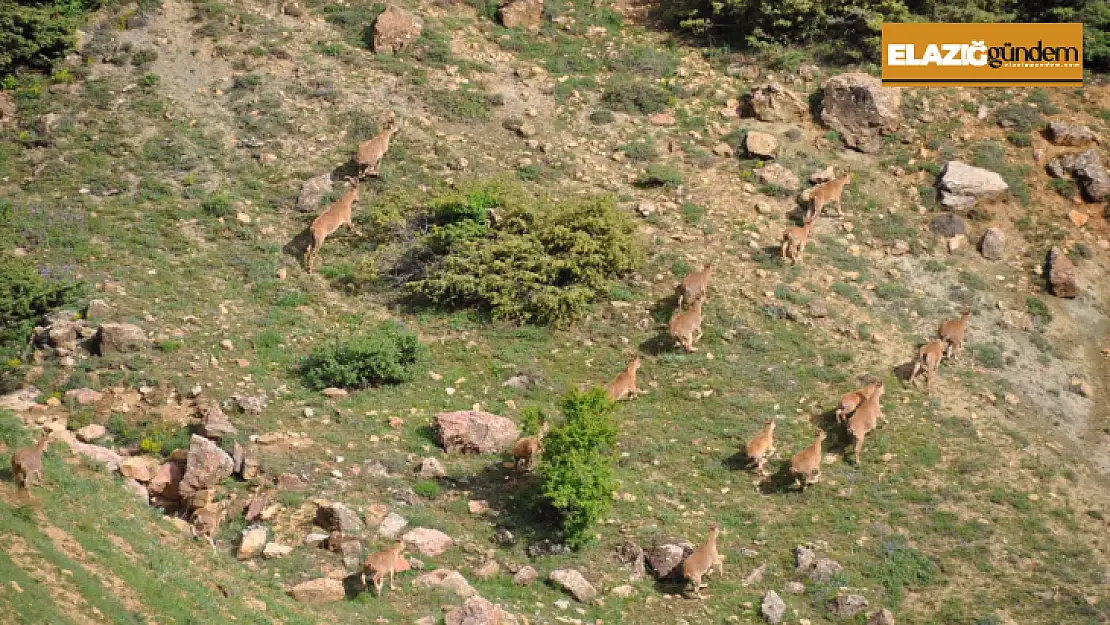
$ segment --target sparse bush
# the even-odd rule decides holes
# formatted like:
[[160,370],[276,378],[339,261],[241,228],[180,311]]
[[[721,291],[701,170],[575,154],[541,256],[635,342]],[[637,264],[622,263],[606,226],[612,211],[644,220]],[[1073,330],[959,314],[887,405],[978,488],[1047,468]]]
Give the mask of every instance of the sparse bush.
[[157,51],[150,49],[143,49],[134,53],[131,58],[131,64],[137,67],[154,62],[158,57]]
[[371,331],[335,338],[333,343],[317,349],[304,361],[301,370],[305,383],[308,387],[318,390],[329,387],[358,389],[385,384],[397,384],[411,380],[423,368],[428,349],[419,343],[416,336],[393,322],[383,322]]
[[495,104],[494,97],[488,93],[479,89],[471,87],[466,87],[456,90],[433,90],[426,100],[436,114],[451,122],[488,121],[492,118],[492,108]]
[[637,178],[636,185],[642,187],[650,187],[665,186],[674,188],[680,186],[683,182],[683,178],[681,172],[675,168],[664,165],[654,164],[648,166],[642,174]]
[[613,113],[606,109],[601,109],[590,114],[589,119],[590,122],[596,125],[604,125],[609,124],[616,120]]
[[1032,143],[1032,135],[1028,132],[1013,131],[1007,134],[1007,140],[1013,145],[1019,147],[1029,147]]
[[1044,301],[1034,296],[1028,296],[1026,300],[1026,305],[1027,311],[1037,317],[1041,323],[1046,324],[1052,321],[1053,316],[1050,310]]
[[435,481],[422,481],[417,483],[413,487],[413,491],[419,496],[428,499],[434,499],[440,494],[440,486]]
[[[566,325],[582,317],[597,298],[608,293],[613,279],[632,270],[642,256],[631,225],[616,208],[612,197],[602,197],[554,203],[542,198],[532,198],[518,186],[492,184],[472,192],[461,205],[455,198],[448,202],[454,219],[450,238],[434,228],[429,241],[435,257],[425,277],[409,282],[408,289],[441,306],[480,308],[496,318],[546,325]],[[495,206],[499,212],[495,225],[486,227],[484,214]]]
[[995,111],[995,116],[1000,126],[1011,129],[1017,132],[1028,133],[1043,124],[1044,119],[1040,110],[1023,103],[1012,103],[1003,106]]
[[654,160],[658,157],[658,152],[656,144],[652,137],[646,136],[628,143],[620,146],[618,149],[626,154],[632,162],[642,162]]
[[706,214],[706,207],[688,201],[683,203],[681,208],[685,221],[689,224],[695,226],[699,224]]
[[190,442],[190,433],[188,427],[176,427],[167,423],[160,423],[150,428],[139,441],[139,448],[143,453],[157,455],[168,455],[177,449],[188,449]]
[[201,206],[202,210],[207,214],[213,217],[226,217],[232,214],[232,207],[230,198],[224,192],[219,192],[210,195],[202,201]]
[[544,451],[538,471],[543,481],[542,492],[552,506],[560,512],[563,534],[568,545],[576,549],[586,544],[590,538],[590,529],[609,511],[616,486],[613,469],[618,430],[611,418],[613,406],[601,388],[587,393],[572,393],[563,403],[564,421],[549,432],[544,441]]
[[660,112],[664,110],[670,101],[671,95],[668,91],[650,81],[626,74],[618,74],[613,76],[605,87],[602,94],[602,102],[610,108],[621,112],[647,114]]

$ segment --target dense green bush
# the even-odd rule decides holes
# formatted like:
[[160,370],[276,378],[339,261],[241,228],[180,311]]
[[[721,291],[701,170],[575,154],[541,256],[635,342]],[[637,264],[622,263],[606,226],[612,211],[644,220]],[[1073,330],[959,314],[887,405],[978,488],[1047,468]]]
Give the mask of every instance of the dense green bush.
[[538,471],[543,481],[542,494],[561,514],[561,521],[564,537],[570,547],[577,549],[589,541],[591,527],[609,511],[616,486],[613,469],[618,430],[611,417],[613,406],[601,388],[587,393],[572,392],[563,402],[564,421],[549,432],[544,440],[544,449]]
[[[534,196],[520,186],[490,182],[462,195],[451,195],[445,203],[433,202],[433,214],[441,220],[445,213],[453,220],[431,227],[428,246],[432,254],[425,275],[408,283],[408,289],[438,305],[456,308],[479,308],[495,318],[546,325],[566,325],[582,317],[597,298],[609,292],[613,279],[634,269],[643,254],[633,234],[632,225],[617,209],[611,196],[557,202]],[[490,211],[496,211],[496,219],[490,218]]]
[[614,110],[632,114],[639,113],[644,114],[657,113],[663,111],[671,100],[671,94],[665,89],[653,82],[628,74],[618,74],[613,76],[605,87],[602,94],[602,101],[605,105]]
[[48,69],[52,63],[66,55],[75,46],[77,29],[83,22],[88,11],[94,10],[102,3],[98,0],[0,0],[0,74],[8,73],[23,65],[36,69]]
[[401,383],[410,380],[422,370],[427,356],[427,348],[419,343],[416,336],[393,322],[386,321],[366,333],[358,332],[341,338],[336,336],[333,343],[317,349],[305,360],[301,369],[306,385],[317,390],[329,387],[350,388],[363,388],[376,385]]
[[59,308],[76,304],[85,294],[85,284],[66,280],[54,280],[46,278],[29,264],[15,259],[0,260],[0,308],[0,376],[5,372],[10,374],[27,356],[31,334],[37,322],[47,313]]

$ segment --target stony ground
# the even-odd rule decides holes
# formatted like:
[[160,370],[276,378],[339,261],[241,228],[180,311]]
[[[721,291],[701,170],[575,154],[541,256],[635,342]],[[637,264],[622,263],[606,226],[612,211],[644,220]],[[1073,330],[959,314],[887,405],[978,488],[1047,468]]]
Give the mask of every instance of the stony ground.
[[[0,120],[1,253],[94,285],[95,304],[71,332],[107,335],[113,347],[104,354],[43,350],[25,382],[39,391],[6,396],[0,423],[2,461],[46,426],[62,433],[46,455],[45,485],[28,495],[0,482],[0,621],[20,623],[257,623],[458,622],[457,605],[489,611],[479,595],[522,623],[758,623],[782,609],[782,623],[890,622],[932,624],[1106,623],[1110,618],[1106,585],[1110,415],[1101,400],[1107,395],[1107,196],[1045,171],[1052,160],[1089,149],[1106,164],[1102,142],[1078,146],[1042,130],[1050,120],[1110,137],[1110,88],[1097,75],[1081,90],[904,90],[865,152],[845,147],[855,133],[820,116],[830,79],[851,69],[818,67],[793,56],[743,58],[677,41],[637,5],[550,1],[538,30],[502,28],[484,3],[399,3],[423,22],[422,34],[397,55],[374,53],[365,41],[381,7],[357,3],[167,2],[157,11],[112,10],[84,33],[82,58],[49,80],[24,80],[6,92],[19,111]],[[557,199],[611,193],[648,249],[648,260],[573,327],[560,330],[491,322],[471,313],[414,310],[396,302],[398,246],[376,228],[390,207],[410,208],[452,187],[499,176]],[[527,407],[552,408],[570,390],[606,383],[637,352],[643,396],[620,406],[619,491],[591,546],[568,554],[524,501],[535,480],[503,466],[508,454],[456,455],[439,448],[431,427],[436,413],[477,408],[520,422]],[[430,371],[408,384],[328,396],[308,389],[295,369],[309,350],[363,323],[401,319],[431,350]],[[389,110],[403,123],[377,177],[364,182],[354,217],[365,237],[341,230],[328,240],[319,273],[306,274],[296,246],[314,215],[339,193],[339,182],[305,199],[304,182],[325,173],[340,181],[357,143],[378,131]],[[783,229],[798,224],[798,196],[829,167],[854,176],[843,195],[844,215],[820,218],[801,265],[781,262],[777,250]],[[704,541],[709,520],[721,524],[725,572],[710,574],[704,600],[652,575],[670,546]],[[228,512],[210,548],[177,512],[175,467],[226,463],[237,448],[235,474],[209,489],[203,476],[185,477]],[[681,353],[665,339],[676,282],[706,261],[715,263],[699,352]],[[831,410],[867,374],[885,378],[884,415],[857,465]],[[963,357],[943,364],[932,396],[904,382],[905,366],[940,323],[973,310]],[[367,552],[389,546],[391,536],[406,536],[413,565],[380,600],[349,575]],[[937,198],[938,178],[953,159],[996,173],[1006,190],[989,192],[993,178],[974,172],[975,206],[950,210]],[[822,483],[799,493],[779,468],[811,441],[816,426],[827,430]],[[742,449],[769,416],[779,420],[771,478],[762,481],[746,467]],[[1076,298],[1062,278],[1053,286],[1045,260],[1055,247],[1075,263]],[[750,97],[769,99],[761,121],[740,105]],[[980,243],[991,227],[1005,240],[997,254]],[[563,588],[548,578],[556,569],[581,572]],[[220,446],[187,432],[201,421]],[[651,562],[643,575],[636,570],[641,549]]]

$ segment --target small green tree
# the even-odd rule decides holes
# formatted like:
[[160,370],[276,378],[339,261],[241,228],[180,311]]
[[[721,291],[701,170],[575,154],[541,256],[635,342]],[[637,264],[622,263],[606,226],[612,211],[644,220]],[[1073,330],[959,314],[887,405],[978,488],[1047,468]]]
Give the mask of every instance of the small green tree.
[[550,431],[544,440],[544,450],[539,470],[543,482],[542,493],[561,514],[562,529],[568,545],[576,550],[588,542],[590,528],[610,509],[613,491],[616,487],[613,468],[618,430],[611,418],[614,405],[601,388],[586,393],[572,392],[563,402],[564,421]]
[[427,348],[418,342],[416,335],[407,331],[395,322],[386,321],[365,333],[355,333],[314,350],[304,362],[301,369],[306,385],[317,390],[328,387],[353,388],[357,389],[386,384],[396,384],[409,381],[423,369],[428,353]]

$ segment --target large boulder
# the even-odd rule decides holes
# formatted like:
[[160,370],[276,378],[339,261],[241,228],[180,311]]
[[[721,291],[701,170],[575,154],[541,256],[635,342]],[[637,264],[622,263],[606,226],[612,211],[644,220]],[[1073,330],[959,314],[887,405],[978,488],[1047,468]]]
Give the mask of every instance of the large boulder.
[[1073,298],[1078,296],[1079,292],[1075,265],[1060,248],[1053,248],[1050,252],[1048,258],[1048,266],[1049,280],[1054,296],[1065,298]]
[[408,547],[427,557],[435,557],[441,555],[454,544],[454,540],[446,534],[437,530],[425,528],[416,528],[405,533],[402,539]]
[[772,625],[776,625],[783,622],[784,617],[786,613],[786,604],[774,590],[768,590],[761,602],[761,612],[765,619]]
[[779,147],[778,141],[774,136],[767,133],[756,131],[751,131],[746,134],[744,145],[745,151],[750,157],[765,159],[774,159],[777,155]]
[[985,259],[992,260],[1002,260],[1004,253],[1006,240],[1004,232],[995,226],[986,230],[980,243],[980,251]]
[[200,491],[212,489],[223,479],[231,475],[234,467],[233,460],[230,455],[221,449],[213,441],[195,434],[191,438],[190,445],[187,456],[186,469],[179,486],[180,495],[187,498]]
[[677,539],[661,539],[647,553],[647,561],[655,578],[661,580],[675,577],[681,572],[678,568],[679,564],[694,551],[694,546],[685,540]]
[[364,530],[364,525],[357,512],[338,502],[319,502],[315,519],[315,524],[331,532],[338,532],[345,536],[357,536],[362,534]]
[[1110,175],[1103,164],[1099,151],[1094,147],[1079,153],[1061,156],[1050,161],[1046,168],[1049,174],[1061,179],[1069,175],[1075,178],[1085,199],[1092,201],[1100,201],[1110,198]]
[[537,29],[540,25],[543,16],[544,0],[509,0],[501,4],[498,15],[503,27],[512,28]]
[[1066,122],[1061,120],[1054,120],[1049,123],[1045,130],[1045,136],[1052,144],[1063,146],[1082,146],[1098,141],[1098,136],[1087,126],[1082,124]]
[[771,82],[757,87],[744,96],[742,103],[742,115],[750,116],[766,122],[794,122],[802,120],[805,116],[808,108],[802,97],[776,82]]
[[372,37],[372,47],[375,53],[395,54],[399,52],[419,37],[422,31],[423,21],[409,12],[394,5],[390,5],[378,17],[374,23]]
[[520,436],[519,428],[512,420],[489,413],[476,411],[459,411],[436,414],[435,427],[438,443],[449,453],[471,453],[484,454],[501,452],[513,444]]
[[238,431],[217,403],[213,401],[204,402],[197,407],[201,418],[199,433],[208,438],[217,439],[234,436]]
[[797,176],[789,169],[777,163],[772,163],[755,170],[757,178],[762,182],[766,184],[771,184],[783,189],[793,192],[799,190],[800,186],[800,182]]
[[104,355],[116,353],[126,353],[141,350],[147,343],[147,339],[142,329],[136,325],[124,323],[107,323],[101,325],[97,334],[97,349],[99,354]]
[[424,587],[434,587],[446,589],[463,598],[475,597],[478,593],[459,572],[448,569],[438,569],[433,571],[419,575],[412,583],[413,587],[419,588]]
[[133,479],[140,483],[146,484],[152,481],[154,477],[158,474],[160,467],[159,462],[148,456],[133,456],[122,460],[119,467],[120,472],[123,477]]
[[901,122],[901,106],[900,89],[882,87],[879,79],[864,73],[845,73],[831,78],[825,82],[821,118],[825,124],[839,133],[846,146],[868,153],[878,152],[882,145],[882,136],[896,130]]
[[110,449],[101,446],[84,443],[78,440],[76,436],[71,432],[63,430],[57,434],[57,438],[65,443],[75,453],[84,457],[93,462],[104,464],[111,471],[117,471],[123,459],[121,455]]
[[598,596],[598,592],[594,586],[578,571],[573,569],[559,569],[551,572],[549,576],[549,581],[571,594],[578,602],[588,603],[594,601]]
[[952,209],[966,209],[972,207],[979,201],[995,197],[1008,190],[1008,185],[998,173],[969,165],[960,161],[949,161],[943,167],[938,178],[938,186],[941,196],[941,204]]
[[841,594],[827,603],[827,607],[836,617],[844,619],[854,617],[862,611],[868,606],[868,601],[863,596],[854,594]]
[[86,406],[95,404],[103,399],[103,393],[87,388],[81,388],[79,389],[71,389],[66,392],[65,397],[72,400],[79,406]]
[[318,604],[341,601],[345,596],[343,581],[329,578],[319,578],[296,585],[289,592],[290,596],[297,602],[307,604]]
[[324,196],[330,192],[332,188],[331,174],[326,172],[308,179],[303,183],[298,197],[297,208],[300,212],[313,212],[318,208]]
[[242,531],[240,544],[237,554],[237,560],[248,560],[261,553],[267,543],[267,529],[263,526],[255,526]]
[[484,598],[475,596],[467,599],[462,605],[448,612],[445,618],[445,625],[501,625],[503,613],[500,608]]
[[29,411],[32,407],[38,404],[38,400],[42,392],[33,386],[29,386],[0,396],[0,410],[9,410],[15,412]]

